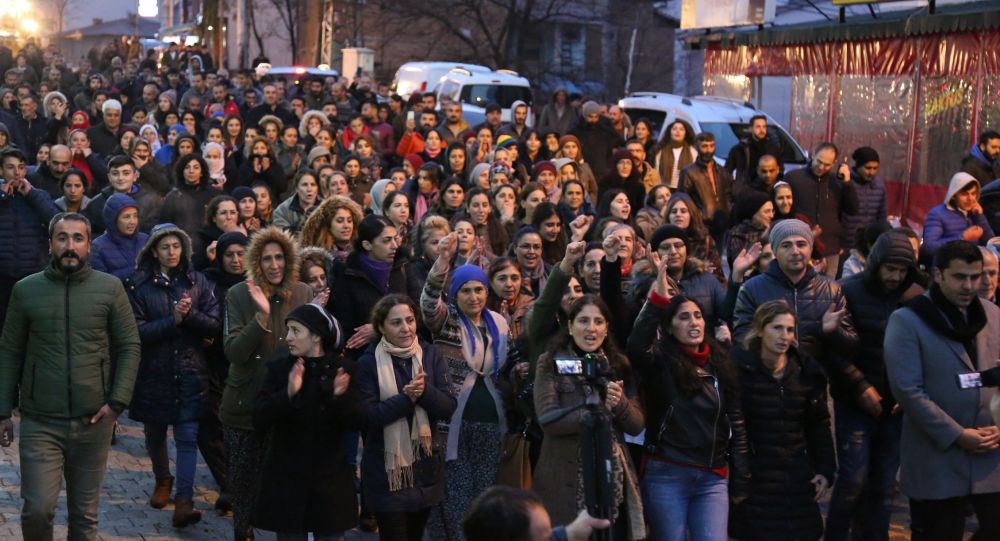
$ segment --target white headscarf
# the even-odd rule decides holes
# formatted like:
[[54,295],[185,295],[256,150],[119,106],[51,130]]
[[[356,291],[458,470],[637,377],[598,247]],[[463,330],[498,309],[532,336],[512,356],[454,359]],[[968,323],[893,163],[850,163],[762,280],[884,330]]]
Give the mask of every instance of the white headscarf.
[[[209,177],[220,184],[225,183],[225,149],[221,144],[214,142],[208,142],[204,144],[203,152],[203,156],[209,167]],[[219,153],[219,158],[209,158],[208,151],[215,148]]]

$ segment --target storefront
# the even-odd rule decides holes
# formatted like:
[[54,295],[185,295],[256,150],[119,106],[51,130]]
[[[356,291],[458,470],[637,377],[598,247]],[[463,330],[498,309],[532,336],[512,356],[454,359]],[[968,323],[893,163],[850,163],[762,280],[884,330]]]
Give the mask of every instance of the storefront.
[[705,47],[704,93],[760,102],[761,93],[776,93],[790,131],[805,148],[832,139],[847,155],[859,146],[872,146],[881,154],[881,174],[890,187],[889,211],[917,226],[931,207],[942,202],[946,186],[982,130],[1000,130],[1000,4],[993,2],[954,6],[950,12],[908,14],[861,21],[853,20],[770,30],[740,32],[689,39],[689,45]]

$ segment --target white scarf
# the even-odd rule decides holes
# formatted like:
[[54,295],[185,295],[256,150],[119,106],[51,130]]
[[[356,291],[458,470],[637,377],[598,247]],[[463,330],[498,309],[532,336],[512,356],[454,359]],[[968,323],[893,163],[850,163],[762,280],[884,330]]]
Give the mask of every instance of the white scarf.
[[[432,435],[427,412],[421,407],[415,404],[412,425],[407,426],[406,418],[402,417],[383,428],[384,448],[384,459],[390,493],[413,486],[413,463],[421,458],[432,455]],[[376,367],[378,377],[380,402],[401,394],[396,379],[392,356],[411,359],[411,376],[416,377],[423,369],[421,347],[416,337],[409,348],[402,348],[390,344],[383,335],[375,351]]]

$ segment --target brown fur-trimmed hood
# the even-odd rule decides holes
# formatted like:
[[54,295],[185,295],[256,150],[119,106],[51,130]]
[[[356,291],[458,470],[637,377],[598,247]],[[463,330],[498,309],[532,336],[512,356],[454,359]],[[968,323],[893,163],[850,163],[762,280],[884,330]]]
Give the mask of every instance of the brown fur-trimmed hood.
[[331,195],[320,204],[318,208],[309,215],[302,228],[300,235],[300,241],[303,246],[312,246],[329,250],[333,248],[334,240],[330,231],[330,225],[337,211],[346,208],[351,212],[354,218],[354,236],[357,236],[357,228],[363,217],[362,207],[348,197],[344,196]]
[[[247,279],[253,281],[269,298],[276,294],[286,298],[290,295],[292,287],[299,279],[299,270],[298,247],[295,241],[288,233],[276,226],[270,226],[256,233],[251,239],[247,252],[247,268],[246,273]],[[262,252],[265,246],[271,243],[277,243],[282,247],[285,259],[285,268],[282,283],[276,287],[271,285],[265,278],[261,263]]]

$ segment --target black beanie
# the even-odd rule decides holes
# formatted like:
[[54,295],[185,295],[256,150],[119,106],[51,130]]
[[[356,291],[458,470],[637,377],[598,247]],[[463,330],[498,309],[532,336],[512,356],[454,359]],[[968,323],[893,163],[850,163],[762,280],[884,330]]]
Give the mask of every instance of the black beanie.
[[757,190],[750,189],[742,191],[734,203],[732,212],[733,224],[738,224],[744,220],[752,218],[762,206],[764,206],[770,199],[769,195]]
[[855,162],[856,167],[872,162],[880,162],[880,158],[878,152],[870,147],[864,146],[856,149],[852,155],[852,158]]
[[321,337],[325,346],[330,349],[326,353],[342,349],[343,335],[339,322],[322,307],[312,303],[308,303],[299,306],[294,309],[286,316],[285,321],[295,321],[302,324],[312,333]]
[[216,247],[216,253],[217,255],[215,261],[218,267],[222,269],[222,256],[231,245],[237,244],[245,247],[249,245],[249,240],[247,236],[241,232],[237,231],[231,231],[222,234],[217,240]]
[[684,240],[686,244],[688,238],[687,235],[683,229],[673,224],[665,224],[656,228],[651,235],[650,240],[650,250],[657,250],[660,244],[665,240],[673,238],[679,238]]

